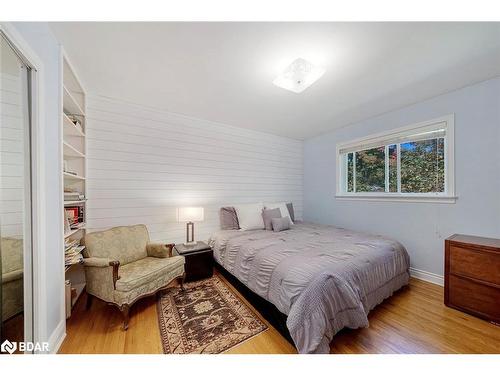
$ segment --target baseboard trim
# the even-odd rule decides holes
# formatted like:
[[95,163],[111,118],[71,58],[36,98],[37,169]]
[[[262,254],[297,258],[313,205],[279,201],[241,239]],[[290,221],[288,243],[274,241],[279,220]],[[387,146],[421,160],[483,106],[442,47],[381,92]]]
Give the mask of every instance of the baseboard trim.
[[62,320],[58,325],[50,337],[48,341],[49,343],[49,353],[52,354],[57,354],[58,351],[64,340],[66,336],[66,324],[65,320]]
[[410,267],[410,275],[415,278],[429,282],[435,284],[442,286],[444,286],[444,276],[440,275],[426,271],[421,270]]

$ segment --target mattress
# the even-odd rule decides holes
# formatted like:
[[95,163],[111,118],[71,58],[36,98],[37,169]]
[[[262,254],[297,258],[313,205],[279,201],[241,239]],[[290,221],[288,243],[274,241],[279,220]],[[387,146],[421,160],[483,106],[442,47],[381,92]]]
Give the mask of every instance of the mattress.
[[297,223],[288,230],[280,232],[261,230],[246,231],[226,230],[214,233],[209,240],[216,261],[251,290],[274,305],[278,310],[287,315],[287,327],[299,353],[329,353],[329,345],[334,335],[344,327],[353,328],[368,327],[368,312],[395,291],[408,283],[410,262],[407,250],[398,242],[386,237],[357,232],[331,226],[307,223]]

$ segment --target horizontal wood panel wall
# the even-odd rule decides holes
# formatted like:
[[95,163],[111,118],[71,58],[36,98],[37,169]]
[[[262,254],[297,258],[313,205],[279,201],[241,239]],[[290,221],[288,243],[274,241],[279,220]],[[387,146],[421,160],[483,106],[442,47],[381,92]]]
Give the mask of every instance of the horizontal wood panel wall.
[[147,224],[152,240],[159,241],[178,242],[185,241],[185,224],[176,223],[176,206],[201,206],[205,208],[205,222],[195,224],[197,240],[206,240],[215,231],[219,229],[218,211],[221,206],[243,203],[284,201],[293,202],[297,217],[302,218],[303,154],[303,145],[301,141],[243,129],[157,110],[98,96],[89,97],[87,112],[88,172],[88,231],[101,230],[115,226],[142,223]]
[[24,178],[25,146],[24,142],[25,122],[23,118],[21,91],[21,80],[18,74],[0,73],[0,173],[0,233],[2,237],[9,237],[22,238],[23,228],[24,184]]

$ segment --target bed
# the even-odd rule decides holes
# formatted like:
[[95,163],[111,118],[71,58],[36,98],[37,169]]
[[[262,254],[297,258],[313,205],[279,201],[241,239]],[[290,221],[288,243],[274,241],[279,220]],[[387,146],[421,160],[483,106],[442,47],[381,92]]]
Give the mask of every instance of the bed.
[[404,247],[398,242],[385,237],[356,232],[331,226],[297,222],[289,230],[278,232],[262,230],[221,230],[211,236],[209,243],[213,250],[216,263],[257,296],[273,305],[286,319],[287,330],[299,353],[328,353],[330,343],[336,333],[345,327],[354,329],[368,326],[368,312],[409,282],[409,257]]

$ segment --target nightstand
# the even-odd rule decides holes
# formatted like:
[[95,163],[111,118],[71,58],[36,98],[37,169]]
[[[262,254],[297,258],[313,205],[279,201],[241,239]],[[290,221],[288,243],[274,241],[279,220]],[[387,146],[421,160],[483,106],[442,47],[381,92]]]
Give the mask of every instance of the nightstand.
[[213,275],[213,251],[208,244],[202,241],[198,241],[195,245],[189,246],[182,244],[175,245],[174,250],[177,255],[185,256],[185,265],[186,281],[194,281],[210,277]]

